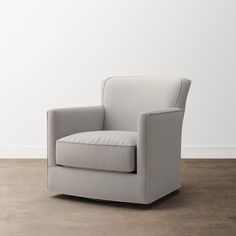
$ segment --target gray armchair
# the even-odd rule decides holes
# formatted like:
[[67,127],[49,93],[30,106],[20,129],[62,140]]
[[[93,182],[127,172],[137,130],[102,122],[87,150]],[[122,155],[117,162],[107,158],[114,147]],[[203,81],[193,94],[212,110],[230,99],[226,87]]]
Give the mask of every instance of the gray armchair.
[[48,111],[48,189],[52,192],[83,197],[116,201],[148,204],[180,188],[180,176],[181,140],[182,125],[187,95],[191,84],[190,80],[171,77],[112,77],[104,81],[102,91],[102,106],[56,109]]

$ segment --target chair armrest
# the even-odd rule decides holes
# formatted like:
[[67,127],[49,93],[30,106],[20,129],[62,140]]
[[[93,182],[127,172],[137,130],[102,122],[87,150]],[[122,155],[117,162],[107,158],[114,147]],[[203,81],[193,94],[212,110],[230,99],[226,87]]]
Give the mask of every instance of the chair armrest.
[[163,177],[170,171],[172,171],[171,166],[179,165],[179,161],[181,154],[181,139],[182,125],[184,110],[177,108],[169,108],[164,110],[143,112],[140,114],[138,122],[137,155],[137,174],[147,177],[154,175],[155,176],[160,174],[161,179],[161,173],[165,172],[164,173]]
[[47,111],[47,144],[48,152],[47,150],[48,156],[48,166],[55,166],[56,164],[55,156],[56,140],[74,133],[90,131],[101,130],[103,129],[104,113],[104,106],[90,106],[92,107],[69,108],[57,109]]

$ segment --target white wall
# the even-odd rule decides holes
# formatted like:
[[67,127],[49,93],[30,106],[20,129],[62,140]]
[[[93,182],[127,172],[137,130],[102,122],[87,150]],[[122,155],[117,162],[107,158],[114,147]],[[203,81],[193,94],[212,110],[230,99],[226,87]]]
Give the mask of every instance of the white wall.
[[1,109],[0,118],[0,156],[4,157],[29,156],[41,156],[45,154],[46,136],[46,110],[52,108],[100,104],[100,96],[101,80],[112,75],[175,75],[190,78],[193,82],[188,101],[183,134],[184,156],[221,156],[225,157],[236,156],[236,13],[236,0],[200,0],[196,1],[186,0],[141,0],[79,0],[46,0],[36,1],[26,0],[18,1],[9,0],[0,2],[0,105]]

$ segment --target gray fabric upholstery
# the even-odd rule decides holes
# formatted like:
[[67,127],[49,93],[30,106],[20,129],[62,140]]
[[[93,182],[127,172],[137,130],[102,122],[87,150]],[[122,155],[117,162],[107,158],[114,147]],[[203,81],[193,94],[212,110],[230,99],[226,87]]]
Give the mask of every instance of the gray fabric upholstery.
[[147,198],[149,202],[155,201],[161,192],[167,192],[174,187],[177,189],[181,186],[180,179],[180,169],[181,147],[181,134],[183,115],[183,110],[178,108],[170,108],[165,110],[160,111],[144,112],[140,114],[138,125],[137,162],[137,173],[142,176],[146,176],[147,180]]
[[137,132],[123,131],[113,131],[103,130],[101,131],[93,131],[76,133],[62,138],[57,140],[59,142],[77,143],[82,144],[98,145],[117,146],[136,146],[137,144]]
[[[181,187],[180,173],[181,139],[182,125],[187,95],[192,82],[186,79],[167,77],[117,77],[107,79],[103,84],[102,97],[102,106],[67,109],[56,109],[48,112],[48,189],[53,192],[99,199],[148,204]],[[102,138],[97,134],[98,136],[83,135],[79,132],[102,131],[137,131],[137,152],[135,156],[135,172],[123,172],[111,171],[111,165],[116,165],[117,160],[122,161],[120,171],[124,171],[124,167],[131,170],[131,162],[124,164],[123,160],[127,161],[133,155],[126,151],[117,158],[116,144],[123,144],[122,148],[133,148],[133,139],[125,140],[125,137],[117,134],[111,138],[106,136]],[[71,166],[76,167],[75,161],[79,153],[82,161],[96,168],[104,168],[98,170],[81,168],[81,161],[78,168],[74,168],[56,165],[62,152],[63,161],[68,162],[72,152],[77,154],[70,159],[74,162]],[[59,139],[76,133],[80,133],[77,137],[73,136],[67,137],[74,142],[81,142],[75,144],[63,142]],[[109,144],[110,149],[100,148],[102,143]],[[84,149],[84,142],[90,142],[89,149]],[[94,158],[86,161],[86,156]],[[95,146],[99,146],[99,150],[95,150]],[[95,161],[95,157],[103,162]],[[99,153],[103,153],[102,157]]]
[[137,136],[136,132],[118,131],[94,131],[92,132],[83,132],[74,134],[57,140],[56,145],[56,164],[71,167],[85,168],[99,170],[115,171],[124,172],[131,172],[135,170],[135,165]]
[[103,97],[102,101],[105,108],[105,121],[104,125],[105,129],[110,130],[124,130],[137,131],[137,121],[138,117],[141,112],[160,109],[174,107],[177,101],[179,93],[181,86],[181,80],[177,78],[166,77],[162,78],[152,77],[113,77],[104,81],[103,90]]
[[[146,199],[146,179],[141,176],[131,173],[114,172],[106,171],[101,171],[85,169],[81,169],[65,167],[58,166],[56,167],[50,167],[48,170],[48,189],[52,192],[57,193],[77,196],[98,199],[126,202],[143,203],[148,203]],[[164,195],[160,195],[161,198]]]
[[56,140],[74,133],[99,130],[103,129],[104,111],[104,106],[90,106],[92,107],[68,108],[48,110],[47,114],[47,142],[48,166],[56,166],[56,158],[55,154],[56,148]]
[[191,85],[191,81],[187,79],[181,79],[181,85],[180,89],[176,103],[174,107],[177,107],[183,109],[185,108],[186,101],[188,93],[189,90]]

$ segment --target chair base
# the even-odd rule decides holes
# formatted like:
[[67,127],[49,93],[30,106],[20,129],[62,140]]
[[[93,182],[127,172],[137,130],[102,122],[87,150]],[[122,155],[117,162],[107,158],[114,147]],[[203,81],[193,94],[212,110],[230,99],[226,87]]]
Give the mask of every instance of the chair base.
[[66,167],[58,166],[48,167],[48,187],[49,191],[60,194],[83,197],[98,200],[105,200],[112,201],[133,203],[144,204],[149,204],[163,197],[180,188],[180,184],[176,183],[165,185],[165,189],[161,189],[151,199],[148,195],[147,189],[147,178],[138,175],[133,173],[123,173],[104,171],[98,171]]

